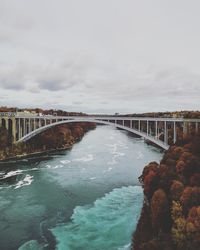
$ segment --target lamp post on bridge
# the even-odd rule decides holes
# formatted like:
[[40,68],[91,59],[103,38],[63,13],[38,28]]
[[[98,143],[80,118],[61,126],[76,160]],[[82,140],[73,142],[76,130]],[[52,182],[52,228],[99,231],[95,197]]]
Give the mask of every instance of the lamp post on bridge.
[[164,121],[164,142],[166,145],[168,141],[167,134],[167,121]]

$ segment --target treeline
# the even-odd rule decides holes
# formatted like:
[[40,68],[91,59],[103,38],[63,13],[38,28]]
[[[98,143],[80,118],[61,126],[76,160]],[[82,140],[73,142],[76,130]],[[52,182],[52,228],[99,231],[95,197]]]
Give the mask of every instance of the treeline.
[[178,118],[183,118],[196,119],[200,119],[200,111],[176,111],[172,112],[150,112],[144,113],[128,114],[124,116],[133,117],[147,117],[164,118],[169,118],[173,117]]
[[70,112],[58,109],[49,109],[33,108],[21,108],[13,107],[9,107],[3,106],[5,107],[0,107],[0,112],[23,112],[25,111],[39,113],[37,114],[41,113],[45,115],[49,115],[66,116],[85,116],[86,114],[87,113],[77,112]]
[[[182,110],[184,111],[162,112],[155,112],[137,113],[131,114],[121,115],[118,113],[115,114],[115,116],[135,117],[154,117],[159,118],[159,117],[163,118],[164,117],[169,118],[171,117],[196,119],[200,119],[200,111],[186,111]],[[88,114],[81,112],[71,112],[59,109],[51,109],[31,108],[24,108],[10,107],[2,106],[4,107],[0,107],[0,112],[22,112],[27,111],[32,112],[41,113],[45,115],[49,115],[68,116],[85,116]],[[106,116],[106,114],[103,115]]]

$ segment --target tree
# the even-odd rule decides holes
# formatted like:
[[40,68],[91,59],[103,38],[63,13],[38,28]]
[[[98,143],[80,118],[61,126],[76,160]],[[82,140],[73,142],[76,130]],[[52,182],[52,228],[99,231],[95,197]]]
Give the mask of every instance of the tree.
[[10,145],[10,141],[9,134],[7,129],[3,127],[0,127],[0,148],[3,149],[4,149]]
[[151,204],[151,210],[152,222],[152,226],[155,232],[166,232],[169,230],[171,223],[170,217],[169,214],[169,203],[166,194],[163,189],[160,189],[156,190],[152,197]]

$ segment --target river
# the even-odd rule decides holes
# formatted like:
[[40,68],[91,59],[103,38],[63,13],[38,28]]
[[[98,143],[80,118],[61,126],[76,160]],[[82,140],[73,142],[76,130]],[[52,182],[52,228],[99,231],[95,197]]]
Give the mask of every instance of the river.
[[65,250],[118,250],[129,249],[132,234],[136,226],[141,210],[143,199],[142,189],[138,180],[144,166],[151,161],[160,161],[163,153],[158,149],[145,143],[142,139],[135,138],[126,132],[106,126],[98,126],[95,130],[89,131],[80,142],[76,143],[72,149],[42,157],[5,164],[0,164],[0,249],[5,250],[40,250],[45,249],[50,250],[54,249]]

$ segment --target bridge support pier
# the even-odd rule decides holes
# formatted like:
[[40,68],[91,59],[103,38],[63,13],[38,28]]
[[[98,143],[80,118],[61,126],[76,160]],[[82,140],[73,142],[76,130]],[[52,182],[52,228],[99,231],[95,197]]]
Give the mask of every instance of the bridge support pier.
[[21,128],[20,122],[20,118],[18,118],[18,141],[21,137],[21,132],[20,134],[21,131],[20,126]]
[[158,134],[157,136],[158,132],[158,124],[156,120],[155,125],[155,138],[157,138]]
[[174,122],[174,130],[173,141],[175,144],[177,139],[176,136],[177,138],[176,133],[176,122]]
[[12,118],[12,131],[13,143],[17,142],[16,141],[16,119],[14,118]]
[[39,117],[39,129],[41,126],[41,119]]
[[[8,131],[8,118],[6,118],[8,117],[4,118],[5,124],[4,122],[4,126]],[[3,123],[3,122],[2,121],[2,123]]]
[[149,121],[147,119],[147,135],[149,135]]
[[29,134],[31,131],[31,121],[29,117],[28,128]]
[[188,132],[188,126],[187,122],[184,122],[183,125],[183,133],[185,136]]
[[24,117],[23,122],[23,136],[27,135],[26,134],[26,119]]
[[33,130],[36,130],[36,119],[34,117],[33,124]]
[[167,144],[167,139],[168,141],[167,136],[167,122],[165,120],[164,125],[164,143]]

